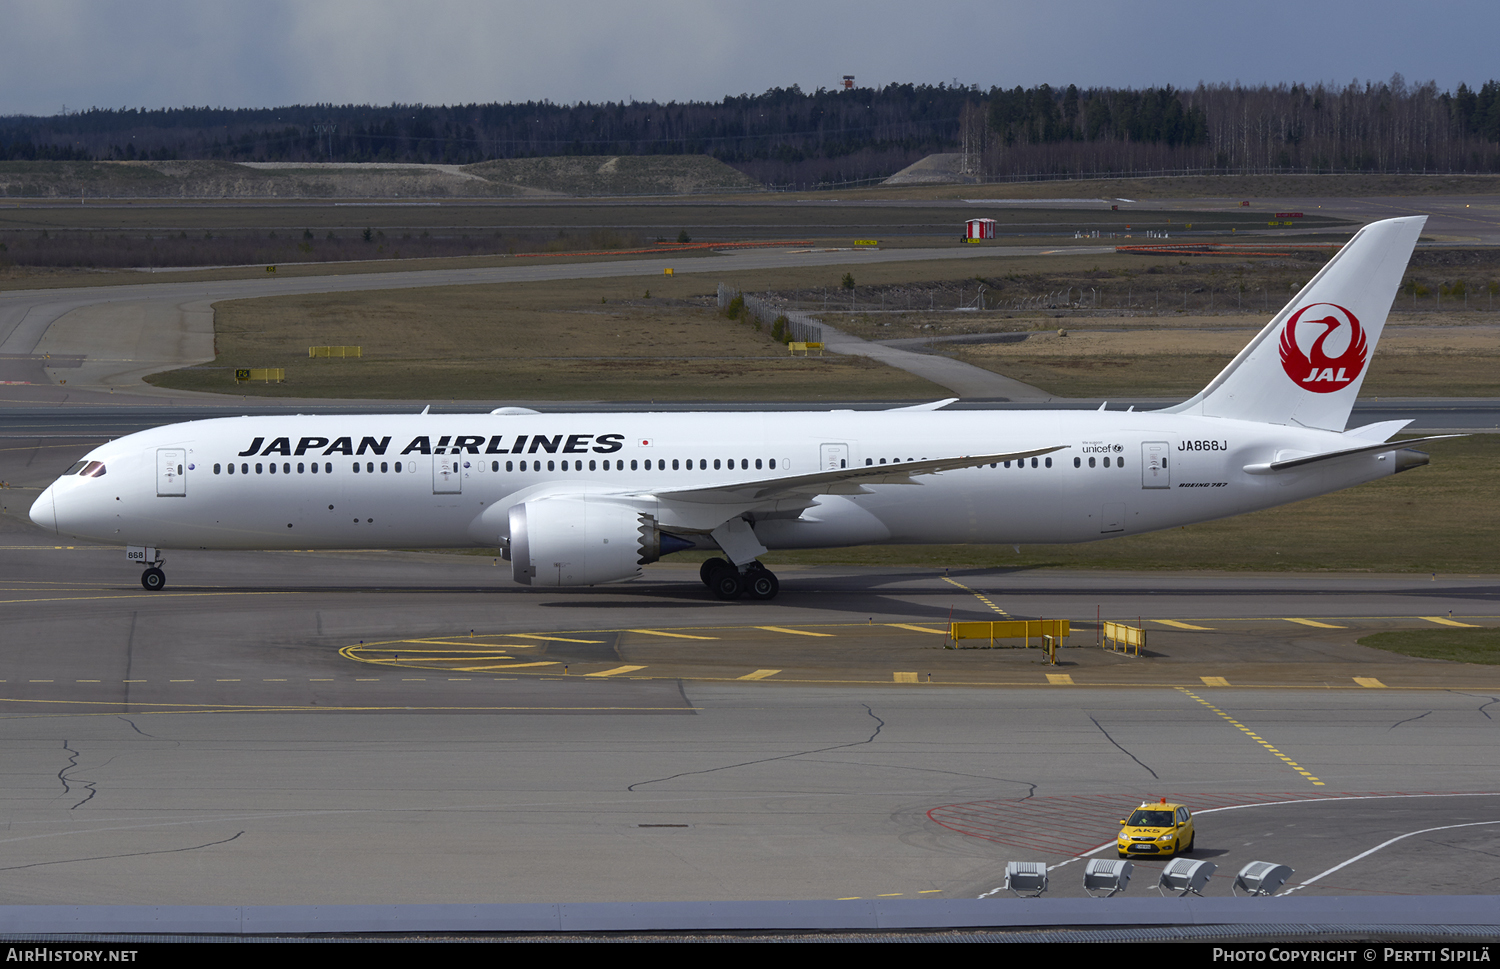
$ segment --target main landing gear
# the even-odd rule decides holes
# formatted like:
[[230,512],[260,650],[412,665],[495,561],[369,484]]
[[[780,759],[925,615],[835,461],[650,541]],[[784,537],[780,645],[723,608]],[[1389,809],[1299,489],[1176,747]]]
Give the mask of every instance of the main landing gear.
[[700,578],[719,600],[735,600],[744,596],[761,601],[773,599],[779,591],[779,581],[771,571],[757,561],[753,561],[742,571],[723,558],[713,558],[704,562],[700,569]]
[[153,565],[143,571],[141,578],[142,586],[148,591],[159,591],[165,587],[166,580],[164,572],[160,567]]

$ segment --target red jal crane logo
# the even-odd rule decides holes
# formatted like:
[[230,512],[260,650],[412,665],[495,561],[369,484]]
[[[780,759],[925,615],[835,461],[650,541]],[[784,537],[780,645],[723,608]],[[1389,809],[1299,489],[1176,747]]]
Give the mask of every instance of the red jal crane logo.
[[[1332,393],[1351,385],[1361,374],[1368,358],[1368,346],[1364,332],[1356,316],[1346,308],[1330,303],[1314,303],[1297,310],[1286,323],[1280,343],[1280,354],[1283,367],[1287,374],[1298,386],[1316,393]],[[1312,339],[1310,347],[1305,353],[1298,339],[1299,323],[1304,325],[1304,333],[1312,333],[1318,325],[1324,329]],[[1343,343],[1343,351],[1336,356],[1330,355],[1325,346],[1336,333],[1340,338],[1334,340],[1334,348]]]

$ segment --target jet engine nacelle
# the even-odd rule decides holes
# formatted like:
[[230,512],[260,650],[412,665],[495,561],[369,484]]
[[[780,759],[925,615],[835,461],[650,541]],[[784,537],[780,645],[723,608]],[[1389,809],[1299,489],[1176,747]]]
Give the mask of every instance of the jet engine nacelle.
[[642,565],[656,561],[661,554],[690,547],[694,544],[659,531],[655,519],[625,505],[596,499],[559,497],[530,500],[509,508],[509,550],[514,580],[524,584],[549,587],[582,586],[627,580],[640,576]]

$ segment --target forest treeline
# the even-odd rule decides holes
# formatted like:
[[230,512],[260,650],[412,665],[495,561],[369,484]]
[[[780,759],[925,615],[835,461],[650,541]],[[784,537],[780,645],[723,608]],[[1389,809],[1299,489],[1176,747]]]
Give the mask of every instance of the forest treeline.
[[1000,178],[1183,171],[1210,172],[1500,172],[1500,81],[1442,92],[1432,83],[1409,85],[1397,74],[1387,82],[1277,86],[1201,85],[1191,90],[1033,87],[1006,89],[912,84],[805,92],[796,86],[711,102],[560,104],[542,102],[453,105],[303,105],[263,109],[173,108],[92,108],[49,117],[0,117],[0,160],[173,160],[401,162],[463,164],[501,158],[571,155],[708,154],[770,185],[805,185],[885,177],[932,152],[962,152],[971,175]]

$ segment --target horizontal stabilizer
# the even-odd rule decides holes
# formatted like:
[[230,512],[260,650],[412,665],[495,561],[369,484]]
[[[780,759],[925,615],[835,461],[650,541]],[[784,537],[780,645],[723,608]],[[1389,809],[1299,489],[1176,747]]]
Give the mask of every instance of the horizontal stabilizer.
[[1430,442],[1467,436],[1459,434],[1449,434],[1415,439],[1387,442],[1298,457],[1280,461],[1245,465],[1242,470],[1250,474],[1272,474],[1286,471],[1316,463],[1361,454],[1403,450],[1413,446]]

